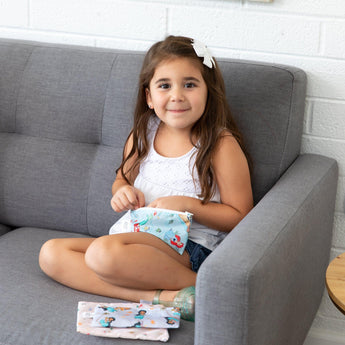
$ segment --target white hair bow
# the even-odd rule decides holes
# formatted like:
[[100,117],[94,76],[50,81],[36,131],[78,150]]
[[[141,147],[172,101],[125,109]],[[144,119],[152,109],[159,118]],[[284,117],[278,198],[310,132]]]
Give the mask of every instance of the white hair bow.
[[205,44],[199,41],[195,40],[194,39],[192,45],[198,57],[202,57],[204,58],[203,63],[204,64],[208,67],[212,69],[214,65],[215,68],[215,62],[210,51]]

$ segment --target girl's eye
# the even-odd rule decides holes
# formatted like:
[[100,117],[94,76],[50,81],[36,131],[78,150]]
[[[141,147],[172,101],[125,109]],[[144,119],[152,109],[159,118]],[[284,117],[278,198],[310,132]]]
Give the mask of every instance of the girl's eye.
[[163,89],[167,89],[171,87],[170,86],[168,83],[162,83],[164,84],[160,84],[159,87],[159,88]]
[[195,83],[191,82],[189,82],[185,84],[185,88],[194,88],[196,86]]

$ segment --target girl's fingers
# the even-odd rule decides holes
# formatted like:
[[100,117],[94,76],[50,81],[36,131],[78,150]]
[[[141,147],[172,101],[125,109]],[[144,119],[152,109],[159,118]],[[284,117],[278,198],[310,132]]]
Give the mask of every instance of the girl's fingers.
[[126,205],[128,208],[129,209],[133,209],[138,205],[138,201],[137,196],[133,191],[134,190],[126,190],[125,193],[126,201]]
[[111,203],[111,205],[115,212],[123,212],[121,211],[125,210],[124,206],[117,196],[116,198],[112,198]]
[[117,212],[121,212],[127,210],[132,210],[145,206],[145,198],[143,193],[139,190],[133,187],[129,188],[122,188],[124,189],[118,191],[113,197],[111,201],[112,208]]
[[141,208],[139,207],[144,207],[145,205],[145,197],[143,193],[141,191],[137,190],[138,193],[137,194],[138,207]]

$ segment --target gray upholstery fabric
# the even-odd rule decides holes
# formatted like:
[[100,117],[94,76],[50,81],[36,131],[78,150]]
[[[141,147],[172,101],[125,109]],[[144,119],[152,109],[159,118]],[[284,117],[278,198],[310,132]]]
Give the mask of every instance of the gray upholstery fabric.
[[[120,215],[114,213],[110,207],[111,185],[122,156],[123,144],[131,128],[139,72],[144,53],[6,40],[0,40],[0,236],[0,304],[5,312],[0,315],[0,345],[51,345],[109,343],[136,344],[140,341],[98,339],[75,333],[76,309],[78,300],[105,301],[110,299],[74,291],[47,278],[38,267],[38,253],[43,242],[53,237],[106,235],[110,226]],[[171,344],[296,345],[302,344],[317,310],[324,287],[324,275],[329,256],[337,175],[337,166],[334,160],[316,155],[299,155],[303,121],[306,81],[305,73],[293,67],[227,59],[221,59],[219,63],[224,76],[229,104],[242,131],[254,164],[253,187],[256,206],[203,264],[198,274],[196,290],[196,323],[183,322],[179,330],[171,331]]]
[[11,230],[11,228],[6,226],[2,224],[0,224],[0,236],[1,236]]
[[45,138],[41,138],[16,134],[0,133],[0,177],[3,190],[2,198],[4,205],[1,205],[0,217],[1,223],[17,226],[33,226],[83,232],[87,229],[86,212],[89,188],[93,162],[96,155],[97,149],[94,145],[82,145],[78,143],[63,141],[56,141]]
[[94,52],[84,52],[76,50],[68,51],[62,49],[42,48],[35,48],[28,60],[23,74],[17,102],[16,121],[16,132],[23,135],[69,141],[96,144],[100,143],[102,127],[102,116],[108,80],[114,58],[113,54],[98,54]]
[[125,141],[131,129],[132,125],[133,112],[136,100],[138,79],[144,55],[141,53],[130,53],[122,52],[122,54],[117,55],[113,67],[110,77],[107,90],[107,95],[105,103],[103,119],[103,128],[102,143],[122,149]]
[[305,95],[306,76],[304,72],[292,67],[272,65],[254,62],[240,61],[220,61],[220,65],[225,76],[225,82],[230,106],[237,123],[244,134],[245,141],[252,159],[254,168],[252,179],[254,199],[257,203],[293,161],[299,153],[302,133],[302,126]]
[[0,91],[0,132],[15,132],[15,125],[16,127],[15,118],[16,108],[19,86],[20,88],[21,78],[23,73],[28,59],[31,53],[32,47],[23,45],[2,45],[0,55],[0,72],[1,76]]

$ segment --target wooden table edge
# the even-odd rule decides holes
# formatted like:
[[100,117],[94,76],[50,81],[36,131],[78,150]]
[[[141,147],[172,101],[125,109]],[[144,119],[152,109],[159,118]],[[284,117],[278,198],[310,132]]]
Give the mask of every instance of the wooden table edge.
[[[343,253],[339,255],[330,262],[326,271],[326,285],[328,293],[334,303],[344,312],[345,312],[345,300],[343,301],[340,300],[333,292],[333,290],[331,286],[330,285],[332,281],[337,280],[333,278],[329,278],[329,275],[333,268],[336,260],[339,260],[340,256],[342,258],[344,257],[345,259],[345,253]],[[345,280],[344,282],[344,290],[345,288]],[[345,276],[345,269],[344,271],[344,278]]]

